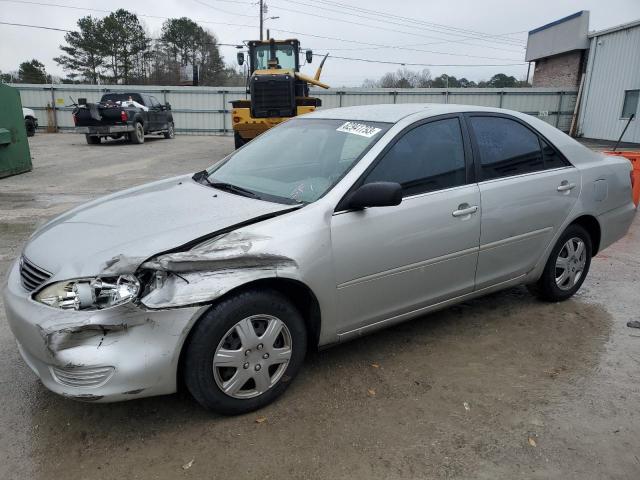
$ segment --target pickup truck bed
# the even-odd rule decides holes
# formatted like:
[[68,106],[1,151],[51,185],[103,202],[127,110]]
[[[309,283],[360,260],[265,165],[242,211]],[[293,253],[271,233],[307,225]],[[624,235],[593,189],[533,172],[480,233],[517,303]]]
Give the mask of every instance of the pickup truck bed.
[[151,133],[163,134],[165,138],[173,138],[175,133],[172,112],[169,104],[162,105],[152,96],[145,94],[130,92],[104,94],[99,103],[92,103],[82,102],[74,109],[73,115],[76,132],[85,134],[88,144],[99,144],[102,138],[110,137],[116,139],[125,136],[133,143],[140,144],[144,142],[144,135]]

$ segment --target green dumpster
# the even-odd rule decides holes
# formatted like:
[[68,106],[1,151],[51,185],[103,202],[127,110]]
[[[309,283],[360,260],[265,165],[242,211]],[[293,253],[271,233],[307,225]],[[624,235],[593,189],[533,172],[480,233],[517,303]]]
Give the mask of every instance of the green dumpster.
[[20,97],[18,90],[5,84],[0,84],[0,178],[29,171],[32,169],[31,159]]

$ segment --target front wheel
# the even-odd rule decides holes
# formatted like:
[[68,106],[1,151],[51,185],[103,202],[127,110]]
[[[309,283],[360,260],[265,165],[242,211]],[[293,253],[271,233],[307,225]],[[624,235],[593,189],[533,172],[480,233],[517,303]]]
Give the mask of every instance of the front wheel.
[[28,137],[32,137],[34,136],[36,132],[36,128],[34,120],[32,118],[28,118],[25,120],[25,124],[27,135]]
[[233,415],[249,412],[269,404],[284,392],[301,367],[306,351],[306,332],[304,320],[296,308],[280,293],[270,290],[250,290],[223,301],[212,308],[201,318],[192,331],[186,350],[183,373],[186,386],[197,401],[206,408],[222,414]]
[[240,136],[240,134],[236,131],[234,131],[234,143],[235,149],[237,149],[241,147],[248,142],[246,140]]
[[129,139],[131,143],[136,144],[140,144],[144,143],[144,129],[142,123],[136,122],[134,125],[134,130],[129,133]]
[[175,133],[174,124],[173,122],[168,122],[167,129],[163,134],[165,139],[172,139],[175,137]]
[[554,302],[566,300],[575,294],[581,286],[589,271],[592,254],[592,242],[589,233],[582,227],[578,225],[570,225],[558,240],[551,253],[540,279],[534,284],[528,286],[529,290],[540,299]]

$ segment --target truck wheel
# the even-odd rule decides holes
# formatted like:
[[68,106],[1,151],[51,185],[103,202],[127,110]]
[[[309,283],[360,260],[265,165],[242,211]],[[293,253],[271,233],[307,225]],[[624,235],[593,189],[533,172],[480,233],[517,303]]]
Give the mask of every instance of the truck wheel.
[[247,141],[241,137],[237,131],[234,131],[234,140],[235,148],[237,149],[241,147],[245,144],[247,143]]
[[137,121],[134,125],[134,131],[130,132],[129,135],[129,139],[131,143],[136,144],[140,144],[144,143],[144,129],[142,123],[138,122]]
[[87,134],[85,135],[87,143],[90,145],[96,145],[101,143],[101,137],[93,136]]
[[165,140],[166,139],[172,139],[175,137],[174,122],[168,122],[167,127],[167,131],[163,132]]
[[31,118],[27,118],[25,121],[25,125],[28,138],[29,137],[31,137],[35,135],[36,129],[34,120]]

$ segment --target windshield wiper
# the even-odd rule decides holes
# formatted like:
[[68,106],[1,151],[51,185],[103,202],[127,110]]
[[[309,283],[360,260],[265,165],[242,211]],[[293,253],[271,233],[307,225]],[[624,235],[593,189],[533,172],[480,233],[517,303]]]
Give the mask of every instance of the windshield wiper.
[[253,198],[260,199],[261,197],[253,191],[231,184],[223,182],[212,182],[207,179],[207,182],[213,187],[222,190],[242,195]]
[[248,189],[228,183],[224,182],[213,182],[209,179],[209,175],[207,171],[203,169],[203,171],[196,173],[194,180],[201,182],[202,179],[210,186],[217,189],[244,196],[257,199],[262,199],[259,195],[252,191]]

